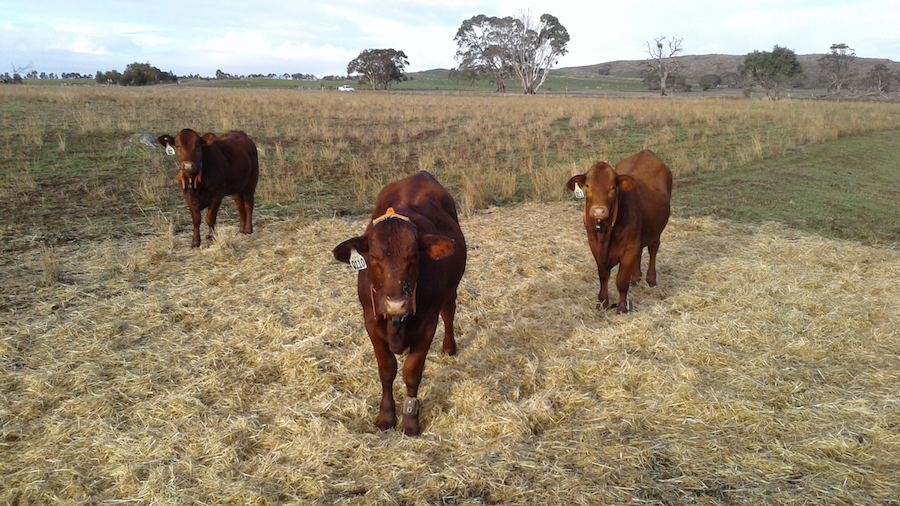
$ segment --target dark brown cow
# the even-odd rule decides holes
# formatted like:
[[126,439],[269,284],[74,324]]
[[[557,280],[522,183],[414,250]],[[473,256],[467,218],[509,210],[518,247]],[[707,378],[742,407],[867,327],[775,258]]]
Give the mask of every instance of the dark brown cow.
[[619,294],[617,313],[628,313],[627,290],[641,279],[640,265],[642,249],[647,246],[650,256],[646,282],[651,286],[656,286],[656,257],[660,244],[660,237],[669,219],[672,184],[672,175],[668,167],[648,149],[620,161],[614,168],[605,162],[596,163],[587,173],[572,177],[567,184],[568,190],[578,192],[576,186],[584,192],[584,222],[590,247],[596,261],[600,282],[597,308],[609,308],[608,282],[612,266],[619,265],[616,283]]
[[[418,392],[428,351],[436,330],[439,313],[444,323],[443,352],[452,355],[456,353],[453,324],[456,308],[457,288],[465,270],[466,258],[466,243],[459,225],[454,200],[429,172],[423,172],[388,185],[378,195],[372,218],[363,235],[346,240],[333,249],[333,255],[338,261],[350,263],[358,270],[358,297],[362,307],[366,329],[374,348],[383,391],[376,425],[383,431],[395,426],[397,421],[392,386],[397,373],[397,354],[408,354],[403,369],[403,379],[408,390],[403,410],[402,429],[406,435],[420,434]],[[357,252],[366,263],[359,266]]]
[[224,196],[231,195],[239,208],[240,233],[251,234],[254,197],[259,175],[258,153],[255,143],[243,132],[233,131],[221,136],[210,133],[200,136],[192,130],[184,129],[173,138],[168,135],[159,136],[158,141],[165,146],[174,148],[179,172],[176,178],[181,184],[184,198],[189,208],[193,223],[192,247],[200,247],[200,226],[202,210],[207,209],[206,220],[209,230],[208,240],[212,238],[216,222],[216,216]]

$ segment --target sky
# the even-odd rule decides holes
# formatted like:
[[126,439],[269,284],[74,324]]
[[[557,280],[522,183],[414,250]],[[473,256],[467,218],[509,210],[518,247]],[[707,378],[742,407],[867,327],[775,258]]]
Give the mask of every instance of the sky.
[[607,2],[532,0],[481,2],[473,0],[400,0],[390,1],[342,0],[183,1],[159,3],[128,0],[0,0],[0,73],[23,67],[49,73],[77,72],[92,75],[98,71],[123,70],[130,63],[147,63],[180,76],[197,74],[212,77],[218,69],[233,75],[301,73],[318,76],[345,75],[348,63],[366,49],[397,49],[408,55],[408,72],[456,67],[454,37],[462,22],[478,14],[504,17],[530,11],[534,18],[546,13],[556,16],[569,33],[568,53],[560,59],[557,68],[597,64],[611,61],[647,59],[646,42],[661,36],[682,38],[683,55],[725,54],[742,56],[755,50],[771,51],[774,45],[790,48],[798,55],[827,53],[832,44],[846,43],[861,57],[900,60],[900,0],[686,0],[639,0]]

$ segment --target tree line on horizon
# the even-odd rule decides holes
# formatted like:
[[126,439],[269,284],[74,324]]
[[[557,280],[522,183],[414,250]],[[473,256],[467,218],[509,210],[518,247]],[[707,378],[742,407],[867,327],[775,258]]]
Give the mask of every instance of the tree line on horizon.
[[[727,73],[723,76],[708,73],[699,78],[699,85],[705,90],[724,84],[730,87],[741,86],[748,83],[764,88],[767,99],[779,100],[779,90],[784,87],[810,87],[800,81],[806,73],[793,50],[776,45],[771,52],[755,50],[747,54],[735,73]],[[862,88],[869,92],[885,94],[891,90],[891,84],[900,80],[900,76],[882,63],[877,64],[862,76],[857,68],[855,51],[845,43],[831,44],[830,52],[817,59],[820,73],[820,81],[811,85],[824,87],[832,94],[838,94],[845,90],[852,93]],[[681,51],[681,38],[658,37],[647,43],[647,52],[650,57],[646,65],[654,72],[645,71],[642,78],[650,90],[657,89],[665,96],[668,87],[687,91],[691,89],[679,71],[680,63],[676,57]],[[610,72],[601,66],[597,73]]]
[[[496,17],[480,14],[463,21],[454,38],[457,48],[454,58],[458,65],[450,70],[448,78],[453,81],[472,84],[480,80],[493,81],[497,92],[505,92],[507,80],[518,79],[525,94],[535,94],[545,82],[550,71],[568,51],[569,33],[556,17],[546,13],[535,19],[529,11],[519,11],[516,16]],[[700,77],[698,84],[704,90],[723,85],[737,87],[749,84],[764,88],[766,97],[777,100],[783,87],[810,87],[801,81],[804,70],[793,50],[776,45],[771,52],[756,50],[747,54],[735,73],[707,74]],[[817,59],[822,78],[812,86],[824,86],[833,94],[863,90],[886,95],[900,79],[900,73],[892,72],[884,63],[878,63],[863,76],[857,68],[855,51],[845,43],[831,45],[829,53]],[[355,80],[362,86],[387,90],[392,83],[410,80],[405,71],[410,62],[402,49],[365,49],[347,65],[347,76],[324,76],[323,81]],[[661,36],[646,42],[647,59],[640,78],[648,88],[667,96],[669,90],[691,91],[692,87],[680,71],[679,59],[682,52],[682,38]],[[148,63],[127,64],[125,71],[96,72],[94,79],[97,83],[136,86],[175,82],[179,79],[172,71],[164,72]],[[316,75],[300,73],[233,75],[217,69],[215,79],[282,79],[318,81]],[[13,67],[13,76],[6,72],[0,78],[5,83],[22,83],[21,73],[31,67]],[[32,70],[26,74],[26,79],[57,79],[56,75]],[[61,79],[84,79],[92,77],[78,73],[61,73]],[[609,76],[611,65],[606,63],[597,69],[597,74]],[[182,77],[189,79],[204,79],[196,74]]]

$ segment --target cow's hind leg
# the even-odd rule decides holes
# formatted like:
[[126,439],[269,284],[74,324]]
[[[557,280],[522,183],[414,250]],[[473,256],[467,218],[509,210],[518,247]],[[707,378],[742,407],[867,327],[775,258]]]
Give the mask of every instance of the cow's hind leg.
[[239,221],[239,230],[241,233],[245,233],[246,224],[246,213],[244,204],[244,200],[241,194],[233,194],[232,197],[236,205],[238,213]]
[[660,245],[660,241],[658,240],[648,245],[649,257],[649,264],[647,272],[647,281],[649,286],[654,287],[657,285],[657,276],[655,264],[657,255]]
[[252,234],[253,230],[252,216],[254,204],[254,196],[253,191],[247,191],[242,195],[243,211],[245,220],[241,225],[241,232],[247,234]]
[[244,234],[252,234],[252,212],[254,199],[252,194],[248,195],[245,191],[244,193],[236,194],[232,196],[237,206],[239,216],[240,232]]
[[449,355],[456,355],[457,351],[457,347],[454,334],[454,320],[456,309],[456,295],[442,308],[440,314],[444,324],[445,336],[444,334],[442,351]]

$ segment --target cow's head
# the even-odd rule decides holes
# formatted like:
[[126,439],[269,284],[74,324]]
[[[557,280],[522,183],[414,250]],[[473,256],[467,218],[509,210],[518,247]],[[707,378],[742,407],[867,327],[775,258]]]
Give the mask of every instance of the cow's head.
[[167,135],[159,136],[158,141],[161,145],[174,148],[179,172],[175,179],[181,182],[183,189],[196,189],[201,182],[202,170],[202,160],[203,156],[202,147],[211,144],[216,138],[215,134],[208,133],[201,137],[194,131],[190,129],[184,129],[174,137]]
[[601,162],[594,165],[589,171],[584,174],[573,176],[567,183],[568,191],[574,191],[576,184],[583,190],[585,199],[584,220],[586,226],[593,225],[598,233],[610,229],[614,225],[617,215],[619,191],[629,191],[634,187],[635,181],[632,176],[616,173],[615,169],[606,162]]
[[394,319],[396,323],[416,311],[416,293],[421,254],[435,260],[443,259],[453,254],[455,245],[453,240],[444,236],[429,234],[420,234],[416,227],[407,217],[395,213],[390,207],[386,214],[374,220],[373,225],[364,235],[344,241],[333,249],[333,255],[339,261],[348,263],[353,248],[365,258],[372,285],[372,305],[376,316]]

